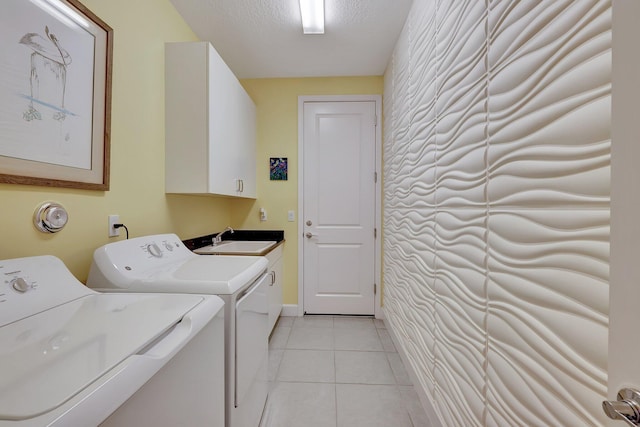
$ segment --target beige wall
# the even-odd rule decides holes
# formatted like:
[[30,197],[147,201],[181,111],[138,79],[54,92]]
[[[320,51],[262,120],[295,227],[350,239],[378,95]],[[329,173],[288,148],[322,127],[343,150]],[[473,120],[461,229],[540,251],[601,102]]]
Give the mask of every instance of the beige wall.
[[[316,78],[292,79],[249,79],[241,82],[256,104],[258,137],[257,146],[257,189],[259,197],[256,201],[246,201],[240,200],[232,202],[232,225],[238,228],[267,229],[284,229],[287,241],[284,252],[284,274],[283,299],[285,304],[298,304],[297,235],[297,223],[299,219],[297,178],[298,174],[298,96],[310,95],[383,94],[383,76],[368,77]],[[289,157],[288,181],[269,181],[269,157]],[[260,222],[258,210],[261,206],[267,210],[268,218],[267,222]],[[287,210],[294,210],[296,214],[296,222],[287,222]]]
[[[187,196],[167,196],[164,192],[164,41],[196,40],[195,36],[167,0],[107,1],[83,0],[84,4],[114,29],[114,53],[111,158],[111,188],[108,192],[61,189],[48,189],[43,187],[0,184],[0,204],[2,208],[0,227],[0,259],[43,254],[50,254],[60,257],[80,280],[86,280],[93,250],[100,245],[117,240],[107,238],[107,215],[117,213],[127,226],[132,237],[156,233],[175,232],[182,238],[188,238],[222,228],[230,222],[229,201],[225,199]],[[52,200],[62,203],[68,210],[70,219],[65,229],[54,235],[45,235],[36,231],[32,223],[33,213],[39,202]]]

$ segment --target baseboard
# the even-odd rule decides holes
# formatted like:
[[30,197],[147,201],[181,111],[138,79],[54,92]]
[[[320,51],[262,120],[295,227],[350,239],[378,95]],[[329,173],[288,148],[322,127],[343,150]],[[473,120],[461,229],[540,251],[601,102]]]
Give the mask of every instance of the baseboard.
[[298,305],[296,304],[284,304],[281,312],[281,316],[288,317],[297,317],[299,316],[298,311]]
[[[301,316],[298,311],[298,305],[296,304],[284,304],[281,312],[280,316],[289,317],[297,317]],[[375,316],[376,319],[384,320],[385,318],[384,311],[380,310]]]
[[404,348],[400,344],[400,342],[395,332],[392,328],[385,316],[384,321],[387,330],[403,362],[407,372],[414,386],[414,388],[419,398],[423,408],[430,422],[429,427],[444,427],[436,413],[431,400],[426,391],[418,384],[420,384],[418,377],[414,368],[409,361]]

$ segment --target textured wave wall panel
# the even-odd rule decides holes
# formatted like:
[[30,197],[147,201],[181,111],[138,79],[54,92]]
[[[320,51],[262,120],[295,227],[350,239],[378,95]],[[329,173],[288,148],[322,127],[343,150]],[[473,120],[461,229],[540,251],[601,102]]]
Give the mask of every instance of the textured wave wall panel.
[[486,19],[487,9],[484,1],[472,0],[440,2],[436,19],[441,23],[437,35],[437,98],[435,102],[435,111],[437,115],[436,133],[437,149],[436,171],[437,203],[438,207],[469,207],[485,206],[486,167],[486,123],[487,73],[485,61],[487,55],[486,46]]
[[431,2],[417,2],[415,12],[416,22],[409,21],[408,28],[410,32],[409,49],[412,53],[409,66],[411,70],[409,84],[410,96],[404,101],[409,103],[407,107],[411,118],[408,139],[409,150],[406,157],[407,163],[404,171],[411,170],[410,181],[407,186],[410,190],[410,200],[405,204],[409,207],[414,208],[419,205],[418,209],[432,210],[436,204],[436,168],[434,167],[436,158],[436,117],[435,113],[436,89],[436,4]]
[[[396,100],[404,102],[408,105],[411,95],[409,88],[409,84],[411,72],[410,63],[411,52],[408,48],[407,50],[398,51],[394,53],[394,62],[395,66],[393,75],[394,81],[393,85],[394,97]],[[405,154],[408,149],[409,143],[409,131],[411,116],[409,108],[394,110],[394,132],[397,143],[395,147],[399,154],[398,167],[401,170],[405,160]],[[407,26],[400,36],[398,42],[407,45],[410,43],[410,33]]]
[[415,0],[385,75],[384,120],[384,308],[388,319],[441,423],[446,426],[598,426],[606,423],[599,403],[606,398],[607,371],[611,53],[611,2],[607,0],[547,0],[532,2],[504,0]]
[[[436,217],[436,307],[435,350],[436,403],[446,425],[480,426],[484,411],[486,324],[486,241],[485,210],[460,209],[453,211],[439,211]],[[464,395],[464,400],[451,400],[450,396]]]
[[[421,384],[431,397],[435,383],[433,375],[435,360],[434,354],[435,340],[433,326],[435,322],[435,240],[434,219],[415,211],[403,211],[397,210],[385,216],[385,227],[400,231],[384,241],[384,251],[395,255],[384,266],[384,274],[396,285],[384,292],[389,308],[398,314],[394,319],[390,319],[398,332],[405,338],[401,344],[414,364],[422,367],[420,378]],[[420,239],[405,240],[405,235],[421,235]]]
[[[383,140],[391,142],[388,144],[383,144],[383,176],[397,176],[400,172],[400,168],[394,165],[394,159],[402,158],[397,151],[397,145],[392,142],[396,140],[395,135],[395,127],[387,124],[395,123],[394,96],[394,83],[395,81],[393,71],[394,70],[395,54],[392,54],[389,64],[385,73],[384,82],[383,116],[385,123],[382,130],[383,134]],[[397,189],[399,185],[398,179],[388,183],[385,187],[383,198],[383,206],[387,206],[392,210],[398,205],[395,195]]]
[[[468,208],[485,206],[484,197],[486,182],[486,34],[486,6],[484,1],[467,0],[439,3],[436,20],[439,24],[436,39],[436,100],[434,105],[436,117],[436,255],[436,325],[435,407],[446,425],[480,426],[484,411],[485,318],[485,296],[484,227],[485,209],[470,212]],[[464,399],[452,400],[450,396],[465,395]]]
[[610,52],[611,27],[610,6],[607,1],[499,2],[502,8],[492,9],[491,43],[489,50],[489,179],[488,197],[492,206],[546,206],[599,205],[606,207],[609,202],[611,57]]
[[499,425],[521,426],[540,425],[598,425],[606,419],[599,407],[606,393],[608,310],[608,255],[609,213],[605,210],[547,210],[491,212],[488,219],[489,277],[488,297],[489,311],[487,330],[489,339],[488,368],[488,401],[490,417]]

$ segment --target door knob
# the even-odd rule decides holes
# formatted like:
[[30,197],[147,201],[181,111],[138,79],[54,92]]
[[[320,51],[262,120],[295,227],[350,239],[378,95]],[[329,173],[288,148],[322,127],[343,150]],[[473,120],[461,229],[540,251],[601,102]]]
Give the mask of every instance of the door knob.
[[308,233],[305,233],[305,236],[309,239],[313,237],[316,237],[317,235],[310,232],[306,232]]
[[611,419],[624,421],[631,426],[640,426],[640,391],[628,388],[623,388],[618,392],[616,401],[603,401],[602,405],[605,413]]

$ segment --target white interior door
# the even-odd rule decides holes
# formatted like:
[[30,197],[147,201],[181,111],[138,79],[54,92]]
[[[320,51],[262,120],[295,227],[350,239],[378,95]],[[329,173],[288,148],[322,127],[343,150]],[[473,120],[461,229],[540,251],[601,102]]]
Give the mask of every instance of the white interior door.
[[303,298],[304,312],[318,314],[375,314],[374,288],[375,284],[376,166],[376,103],[372,101],[354,102],[305,102],[303,106],[303,210],[301,218],[303,222]]
[[[640,319],[640,193],[638,189],[640,182],[638,163],[640,159],[640,123],[637,118],[640,99],[640,52],[637,46],[640,35],[640,2],[636,0],[615,0],[613,6],[612,143],[610,285],[610,319],[608,363],[608,399],[615,400],[619,390],[624,387],[640,389],[640,363],[637,358],[640,353],[640,342],[637,338]],[[610,427],[624,427],[627,422],[618,420],[609,422]]]

